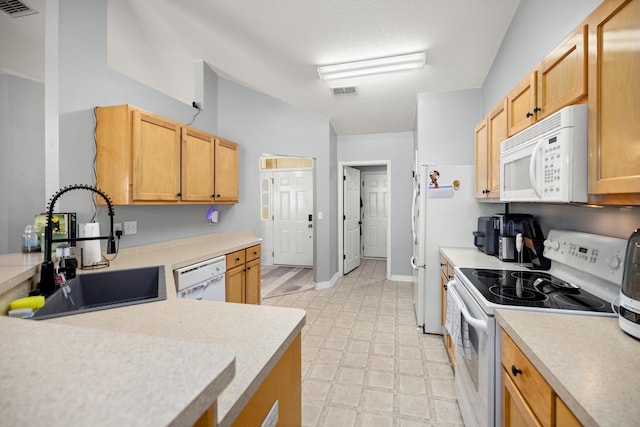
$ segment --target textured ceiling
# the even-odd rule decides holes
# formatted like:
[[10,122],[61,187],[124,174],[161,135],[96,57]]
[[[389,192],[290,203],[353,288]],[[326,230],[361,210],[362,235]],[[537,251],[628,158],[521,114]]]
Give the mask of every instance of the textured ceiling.
[[[425,92],[481,87],[520,0],[181,0],[108,0],[109,9],[108,26],[109,66],[190,105],[195,98],[195,60],[205,60],[220,76],[329,118],[338,135],[404,131],[413,129],[417,93]],[[427,66],[421,70],[327,82],[319,80],[315,69],[319,65],[420,51],[427,50]],[[37,79],[45,73],[43,41],[32,49],[40,66],[24,61],[30,72],[19,71],[17,65],[6,66],[0,58],[0,68],[12,69]],[[355,96],[333,95],[331,86],[357,85],[358,92]],[[24,0],[32,7],[42,6],[44,0]],[[0,27],[4,26],[6,19],[0,16]]]

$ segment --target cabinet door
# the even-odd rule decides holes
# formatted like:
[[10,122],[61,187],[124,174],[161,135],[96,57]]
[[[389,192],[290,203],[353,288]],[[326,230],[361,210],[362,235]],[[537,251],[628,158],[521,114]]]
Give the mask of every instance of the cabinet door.
[[[589,188],[591,202],[640,204],[640,95],[640,63],[637,36],[640,32],[640,0],[606,0],[588,17],[589,31],[589,169]],[[620,198],[610,197],[617,193]]]
[[133,164],[133,201],[162,201],[166,202],[179,200],[180,186],[180,125],[157,116],[139,111],[133,110],[132,132],[133,144],[132,150]]
[[554,415],[553,411],[554,401],[554,392],[546,381],[529,360],[505,332],[501,328],[501,363],[504,368],[505,378],[505,387],[511,382],[527,404],[528,410],[532,412],[540,424],[546,427],[550,427],[553,425],[552,418]]
[[245,298],[244,292],[245,282],[245,266],[241,265],[226,272],[225,283],[226,302],[243,303]]
[[581,427],[582,424],[560,398],[556,396],[556,426],[567,427]]
[[485,118],[476,125],[475,132],[476,165],[476,198],[487,198],[488,166],[488,138],[487,119]]
[[508,372],[502,368],[503,390],[503,418],[505,427],[542,427],[542,425],[538,420],[517,387],[511,379]]
[[250,304],[260,304],[261,300],[260,289],[260,258],[252,260],[246,264],[245,289],[245,303]]
[[215,143],[215,202],[238,202],[238,144],[220,138],[216,138]]
[[209,134],[189,128],[182,128],[182,149],[181,198],[183,201],[198,202],[212,202],[214,193],[214,137]]
[[529,126],[535,122],[535,113],[534,111],[536,99],[537,72],[533,71],[520,82],[507,96],[508,108],[508,135],[512,136]]
[[507,98],[500,103],[488,114],[488,151],[487,178],[488,196],[492,198],[499,198],[500,194],[500,150],[501,144],[508,136],[508,119]]
[[566,106],[574,103],[587,95],[587,26],[580,26],[564,40],[543,60],[538,69],[537,104],[539,108],[537,119],[539,120],[553,113]]

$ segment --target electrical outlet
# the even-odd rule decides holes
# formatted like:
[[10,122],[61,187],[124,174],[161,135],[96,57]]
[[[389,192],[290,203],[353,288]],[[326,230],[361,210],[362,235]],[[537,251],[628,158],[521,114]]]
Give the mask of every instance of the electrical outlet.
[[137,221],[124,221],[124,234],[127,235],[132,235],[137,234]]

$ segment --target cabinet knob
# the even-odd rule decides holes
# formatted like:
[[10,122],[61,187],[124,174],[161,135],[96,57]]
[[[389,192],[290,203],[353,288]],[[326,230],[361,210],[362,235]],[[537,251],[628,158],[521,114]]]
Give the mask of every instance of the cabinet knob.
[[454,276],[448,275],[448,277],[450,280],[454,278]]
[[234,260],[237,262],[241,261],[240,260],[240,258],[238,257]]
[[537,106],[535,106],[533,112],[534,110],[534,113],[540,112],[541,110],[541,108]]
[[252,267],[247,267],[246,270],[250,270],[251,268]]
[[443,288],[446,292],[448,289],[446,282],[443,286]]
[[177,197],[181,197],[183,195],[181,193],[177,193]]
[[216,194],[218,195],[215,195],[216,198],[220,198],[220,194]]
[[526,114],[526,118],[529,118],[533,116],[533,113],[531,112],[527,112]]
[[444,263],[440,263],[440,266],[443,267],[447,264]]
[[212,193],[211,198],[215,198],[215,194],[213,194]]
[[511,371],[514,377],[518,375],[518,374],[522,374],[522,370],[516,368],[514,364],[513,366],[512,364]]

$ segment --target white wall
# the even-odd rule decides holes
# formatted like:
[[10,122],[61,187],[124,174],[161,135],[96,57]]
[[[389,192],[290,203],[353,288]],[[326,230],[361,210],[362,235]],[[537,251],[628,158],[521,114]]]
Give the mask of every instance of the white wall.
[[335,156],[332,152],[331,127],[327,118],[292,106],[284,102],[223,79],[219,79],[219,97],[218,101],[219,117],[219,133],[241,144],[240,153],[240,187],[241,201],[234,209],[234,221],[239,224],[244,224],[259,236],[261,232],[259,211],[259,159],[262,153],[315,158],[315,211],[325,212],[324,219],[315,221],[315,248],[316,282],[328,282],[337,270],[337,263],[332,259],[337,257],[336,228],[332,221],[332,207],[335,203],[336,195],[330,186],[336,180],[330,176],[331,170],[335,168]]
[[416,136],[419,164],[431,163],[457,165],[470,165],[475,164],[475,156],[474,129],[481,116],[480,110],[481,104],[481,93],[479,89],[471,89],[455,91],[422,93],[418,95],[416,117]]
[[[377,161],[390,161],[390,184],[391,197],[389,202],[391,221],[391,255],[391,276],[410,276],[412,272],[409,260],[412,254],[411,229],[412,168],[413,156],[413,132],[402,132],[400,133],[370,134],[364,135],[338,136],[337,152],[338,162]],[[337,181],[333,191],[338,192]]]
[[21,252],[21,236],[25,225],[34,223],[34,214],[44,211],[45,207],[44,184],[44,84],[8,74],[0,74],[0,249],[0,253]]

